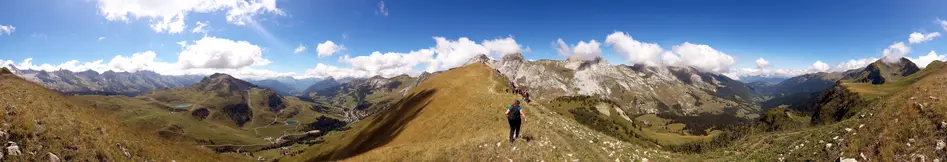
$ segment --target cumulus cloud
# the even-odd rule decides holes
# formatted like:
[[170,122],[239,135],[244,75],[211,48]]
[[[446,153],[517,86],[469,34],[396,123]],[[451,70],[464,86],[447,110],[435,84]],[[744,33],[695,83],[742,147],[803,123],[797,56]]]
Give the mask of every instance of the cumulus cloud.
[[351,66],[343,67],[321,64],[306,71],[304,77],[333,77],[337,78],[352,77],[370,77],[378,75],[386,77],[390,77],[402,74],[417,75],[424,71],[417,69],[421,68],[429,72],[444,70],[462,65],[471,58],[477,55],[482,54],[501,56],[511,53],[517,53],[521,52],[521,46],[512,37],[489,40],[485,40],[481,43],[478,43],[465,37],[458,38],[457,40],[452,40],[442,37],[433,37],[436,43],[434,47],[420,49],[406,53],[396,52],[383,52],[377,51],[365,56],[358,56],[352,57],[347,55],[340,58],[339,62]]
[[323,43],[318,44],[317,47],[317,53],[319,57],[331,56],[333,54],[340,51],[345,49],[345,47],[340,45],[338,45],[331,41],[328,40]]
[[681,58],[675,54],[669,51],[665,51],[662,55],[661,54],[662,60],[665,65],[676,66],[680,66],[681,60]]
[[11,35],[15,30],[17,28],[11,25],[0,25],[0,35],[6,34],[7,35]]
[[487,54],[491,51],[479,44],[465,37],[462,37],[455,41],[453,40],[449,40],[443,37],[434,37],[436,44],[434,50],[437,54],[427,69],[428,72],[430,72],[447,69],[463,65],[466,61],[475,56],[481,54]]
[[917,32],[913,32],[913,33],[909,35],[909,43],[914,44],[916,44],[926,42],[932,40],[937,37],[938,37],[942,35],[938,32],[933,32],[925,34]]
[[502,38],[491,40],[484,40],[481,45],[489,51],[491,51],[491,55],[499,56],[501,57],[507,54],[521,53],[522,50],[520,45],[511,37]]
[[736,60],[731,56],[717,50],[707,45],[699,44],[694,44],[687,42],[683,43],[683,44],[672,47],[672,51],[680,55],[681,60],[679,64],[692,67],[706,71],[721,73],[728,72],[730,68],[736,63]]
[[558,39],[557,42],[558,45],[557,50],[559,54],[566,57],[571,60],[592,60],[601,56],[601,43],[594,40],[590,40],[589,42],[580,41],[576,44],[570,47],[571,46],[566,45],[562,39]]
[[897,62],[908,53],[910,52],[911,48],[908,46],[903,42],[898,42],[891,45],[887,48],[883,50],[883,55],[882,59],[886,62],[889,63],[893,63]]
[[249,22],[253,21],[253,17],[260,14],[269,13],[279,15],[284,15],[282,9],[276,7],[276,0],[159,0],[99,0],[98,5],[99,13],[108,20],[113,21],[128,21],[132,18],[137,19],[146,18],[150,20],[150,27],[155,31],[159,33],[179,33],[186,28],[185,20],[187,15],[191,13],[208,13],[218,11],[226,11],[226,18],[228,22],[238,25],[244,25]]
[[364,74],[371,75],[371,76],[378,75],[390,77],[415,71],[413,68],[421,64],[430,62],[435,54],[434,49],[421,49],[423,50],[413,51],[409,53],[398,53],[394,52],[382,53],[377,51],[372,53],[371,55],[353,57],[345,56],[340,59],[340,62],[349,63],[352,67],[352,69],[364,72]]
[[193,33],[202,33],[206,34],[208,32],[206,28],[208,28],[209,24],[208,22],[196,21],[196,27],[195,27],[190,31]]
[[601,47],[600,49],[601,44],[594,40],[589,41],[588,43],[581,41],[573,47],[573,53],[572,58],[582,60],[591,60],[601,56]]
[[[606,37],[605,43],[614,47],[613,50],[627,59],[628,62],[639,64],[644,64],[650,66],[658,66],[661,62],[658,56],[663,54],[664,49],[657,44],[653,43],[646,43],[635,40],[629,35],[627,33],[616,31]],[[672,58],[667,59],[679,59],[678,57],[671,55],[665,55]],[[665,61],[668,62],[677,62],[675,61]]]
[[232,69],[242,68],[250,66],[261,66],[269,64],[270,61],[262,57],[262,49],[258,46],[245,41],[236,41],[213,37],[205,37],[191,44],[183,44],[183,50],[178,57],[178,62],[184,69],[197,68]]
[[923,56],[919,56],[918,58],[907,58],[909,59],[916,64],[919,68],[924,68],[933,61],[938,60],[936,61],[940,61],[947,60],[947,55],[940,55],[936,54],[936,52],[932,50],[928,54]]
[[99,36],[98,41],[101,41],[107,38],[108,37],[100,37]]
[[755,61],[756,65],[757,68],[761,69],[766,68],[770,66],[770,63],[764,59],[762,58],[760,58]]
[[816,72],[825,72],[829,71],[830,67],[829,65],[819,60],[818,59],[815,63],[814,62],[810,68]]
[[307,48],[301,44],[300,43],[298,47],[294,49],[294,54],[298,53],[305,52],[305,51]]
[[855,69],[863,68],[874,62],[878,60],[878,58],[864,58],[860,59],[854,59],[839,63],[832,71],[836,71],[838,72],[850,70]]

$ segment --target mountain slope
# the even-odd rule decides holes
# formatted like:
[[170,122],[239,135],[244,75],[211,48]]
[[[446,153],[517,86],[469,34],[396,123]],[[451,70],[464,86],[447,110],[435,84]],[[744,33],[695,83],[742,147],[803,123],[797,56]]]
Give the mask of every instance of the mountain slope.
[[[943,102],[947,95],[947,64],[936,60],[922,70],[899,80],[879,85],[868,83],[845,83],[832,88],[833,93],[848,97],[838,97],[832,102],[825,102],[820,104],[834,104],[830,107],[821,107],[815,111],[828,112],[824,117],[813,117],[812,121],[820,120],[823,125],[800,129],[752,134],[731,147],[717,152],[698,155],[706,158],[727,161],[746,159],[763,159],[773,161],[781,159],[791,161],[833,161],[841,159],[851,158],[861,161],[943,161],[947,155],[944,148],[947,137],[947,102]],[[846,103],[858,103],[853,106]],[[851,98],[861,98],[855,101]]]
[[883,84],[887,82],[893,82],[917,72],[921,70],[919,67],[909,60],[905,58],[901,58],[898,63],[887,63],[882,60],[878,60],[874,62],[866,67],[853,72],[848,72],[844,75],[844,79],[860,83]]
[[665,114],[669,116],[698,116],[702,114],[723,114],[748,119],[757,118],[760,111],[758,103],[761,99],[745,84],[722,75],[703,71],[690,67],[628,65],[610,65],[606,60],[599,58],[592,60],[549,60],[525,61],[521,54],[510,54],[504,56],[502,60],[489,60],[483,61],[484,57],[476,57],[468,62],[483,62],[514,82],[519,87],[527,88],[534,99],[540,102],[557,98],[563,96],[574,96],[581,95],[598,97],[614,101],[630,116],[635,116],[643,114]]
[[[356,121],[362,119],[388,107],[394,102],[400,99],[407,94],[408,90],[416,86],[424,76],[415,78],[407,75],[400,75],[390,78],[385,78],[380,76],[376,76],[371,78],[357,79],[332,87],[324,88],[311,92],[307,92],[308,96],[303,96],[310,98],[313,102],[326,104],[338,109],[344,113],[347,121]],[[317,87],[317,84],[312,87]]]
[[[612,160],[616,157],[639,160],[646,159],[659,160],[667,158],[669,153],[631,144],[597,132],[563,117],[540,105],[534,104],[524,105],[524,111],[528,120],[524,125],[522,136],[530,140],[520,139],[513,146],[506,140],[508,128],[503,111],[517,97],[503,91],[509,87],[506,80],[492,69],[482,64],[476,63],[444,72],[430,78],[411,90],[409,94],[386,110],[352,125],[352,129],[325,137],[326,143],[315,145],[301,154],[281,159],[287,161],[317,161],[342,159],[356,161],[437,161],[451,159],[467,159],[477,161],[538,160],[542,159],[551,161],[574,160]],[[521,150],[510,153],[511,148]]]
[[290,85],[280,81],[271,79],[266,79],[262,80],[257,80],[253,81],[253,80],[247,82],[253,83],[252,84],[271,89],[282,95],[293,95],[298,92],[295,88]]
[[177,160],[198,161],[234,161],[239,160],[236,156],[216,154],[210,151],[194,147],[180,146],[191,144],[186,142],[177,142],[160,139],[146,131],[130,128],[101,111],[86,107],[39,85],[20,78],[12,74],[0,72],[0,103],[3,103],[1,118],[5,121],[1,130],[10,136],[0,137],[17,144],[23,154],[18,156],[10,155],[8,151],[3,160],[16,161],[48,161],[50,152],[63,160],[72,161],[146,161],[150,160],[165,161]]

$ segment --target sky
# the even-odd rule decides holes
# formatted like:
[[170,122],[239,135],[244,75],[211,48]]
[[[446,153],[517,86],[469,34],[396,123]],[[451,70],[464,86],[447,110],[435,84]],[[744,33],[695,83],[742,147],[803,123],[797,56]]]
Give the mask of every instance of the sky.
[[402,74],[414,75],[460,66],[474,55],[485,54],[495,59],[511,53],[522,53],[526,59],[582,60],[602,57],[612,64],[644,64],[652,66],[688,66],[737,78],[748,76],[791,76],[814,72],[841,71],[862,67],[876,60],[896,61],[899,57],[907,57],[923,67],[932,60],[945,60],[947,42],[940,39],[947,29],[946,1],[922,0],[891,1],[873,0],[849,0],[827,1],[815,0],[769,1],[747,0],[602,1],[596,0],[574,1],[557,0],[545,1],[482,0],[478,1],[342,0],[32,0],[34,1],[0,1],[0,65],[25,69],[86,71],[133,71],[148,70],[167,75],[227,73],[242,78],[294,77],[302,78],[394,76]]

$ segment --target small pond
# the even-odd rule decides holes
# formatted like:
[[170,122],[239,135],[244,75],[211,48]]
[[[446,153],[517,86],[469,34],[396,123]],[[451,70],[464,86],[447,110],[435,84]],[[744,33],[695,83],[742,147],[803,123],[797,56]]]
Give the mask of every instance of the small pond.
[[192,106],[192,104],[188,104],[187,103],[183,104],[172,104],[171,107],[174,108],[188,108]]
[[296,121],[286,121],[286,124],[289,125],[295,125],[299,123]]

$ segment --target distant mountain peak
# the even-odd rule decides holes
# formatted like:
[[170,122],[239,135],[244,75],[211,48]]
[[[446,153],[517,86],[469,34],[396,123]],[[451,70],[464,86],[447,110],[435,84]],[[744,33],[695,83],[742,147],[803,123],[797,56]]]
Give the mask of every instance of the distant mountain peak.
[[206,77],[196,84],[194,85],[201,90],[208,91],[215,91],[219,90],[228,91],[246,91],[252,88],[257,88],[258,86],[252,84],[246,81],[235,78],[230,75],[222,73],[216,73],[212,75],[207,77]]
[[848,72],[845,75],[845,79],[857,82],[877,84],[883,84],[887,82],[893,82],[922,70],[919,67],[907,58],[902,58],[897,62],[885,62],[882,60],[878,60],[870,64],[864,68]]
[[486,54],[480,54],[478,55],[473,57],[466,62],[465,65],[468,65],[476,63],[488,64],[491,60]]

